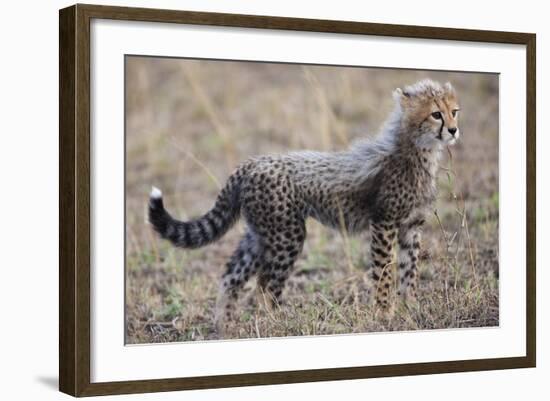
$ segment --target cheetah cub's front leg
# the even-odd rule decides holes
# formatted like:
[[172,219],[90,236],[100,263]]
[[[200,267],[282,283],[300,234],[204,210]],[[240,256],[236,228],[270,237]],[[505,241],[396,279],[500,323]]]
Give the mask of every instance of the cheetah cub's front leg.
[[371,260],[370,273],[370,277],[372,281],[377,311],[386,317],[391,317],[394,311],[390,300],[393,283],[392,275],[393,269],[392,262],[393,248],[397,231],[393,224],[387,223],[373,223],[371,226],[372,238],[370,248]]
[[398,259],[399,281],[399,288],[398,293],[401,297],[402,301],[408,304],[416,303],[417,278],[418,274],[417,265],[419,255],[421,231],[418,225],[400,227],[398,238],[399,248]]

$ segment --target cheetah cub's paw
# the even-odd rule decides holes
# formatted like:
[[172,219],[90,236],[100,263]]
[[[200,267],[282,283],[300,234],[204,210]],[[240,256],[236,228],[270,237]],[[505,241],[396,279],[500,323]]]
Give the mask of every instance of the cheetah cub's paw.
[[214,331],[217,339],[224,339],[226,334],[228,331],[230,323],[232,316],[227,316],[221,315],[217,312],[215,317],[214,320]]
[[408,309],[414,309],[418,307],[419,302],[417,297],[416,294],[404,293],[398,292],[400,306],[405,308]]
[[375,319],[379,320],[388,321],[392,319],[395,314],[395,307],[392,305],[386,306],[378,305],[376,306],[375,315]]

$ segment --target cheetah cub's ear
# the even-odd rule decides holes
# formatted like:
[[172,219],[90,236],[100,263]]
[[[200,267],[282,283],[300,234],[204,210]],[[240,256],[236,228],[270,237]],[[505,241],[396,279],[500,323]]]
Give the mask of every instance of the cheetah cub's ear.
[[411,97],[409,93],[400,88],[396,88],[393,92],[393,97],[395,101],[402,105],[405,105]]
[[444,89],[448,94],[455,95],[455,90],[451,83],[450,82],[446,82],[444,85]]

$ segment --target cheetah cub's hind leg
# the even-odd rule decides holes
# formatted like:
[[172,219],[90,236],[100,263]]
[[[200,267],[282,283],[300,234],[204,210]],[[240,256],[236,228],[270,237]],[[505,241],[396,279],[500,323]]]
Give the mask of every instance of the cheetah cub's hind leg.
[[297,218],[287,221],[285,225],[281,225],[274,227],[267,233],[266,240],[269,245],[265,251],[264,256],[264,261],[258,274],[258,297],[261,304],[269,311],[275,307],[280,305],[282,293],[285,283],[292,271],[295,262],[302,250],[306,234],[305,223],[303,220]]
[[257,272],[260,262],[260,245],[255,234],[251,231],[248,231],[241,240],[237,248],[226,265],[226,270],[222,277],[215,312],[215,324],[216,330],[219,336],[223,336],[228,322],[233,318],[239,293],[251,276]]
[[390,223],[379,222],[371,224],[372,236],[370,248],[371,261],[370,272],[370,277],[372,281],[375,303],[376,303],[377,313],[381,313],[383,317],[391,318],[394,311],[391,301],[393,282],[392,274],[394,267],[392,264],[393,248],[397,232],[395,226]]

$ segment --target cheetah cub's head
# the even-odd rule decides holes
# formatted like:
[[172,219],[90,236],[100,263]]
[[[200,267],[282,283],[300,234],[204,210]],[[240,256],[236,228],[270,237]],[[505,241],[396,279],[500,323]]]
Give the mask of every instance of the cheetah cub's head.
[[452,145],[458,140],[460,133],[458,126],[458,114],[460,109],[455,90],[449,82],[442,85],[430,80],[423,80],[412,85],[396,89],[394,95],[402,114],[401,122],[403,135],[409,136],[417,145],[422,146],[438,144],[445,144]]

